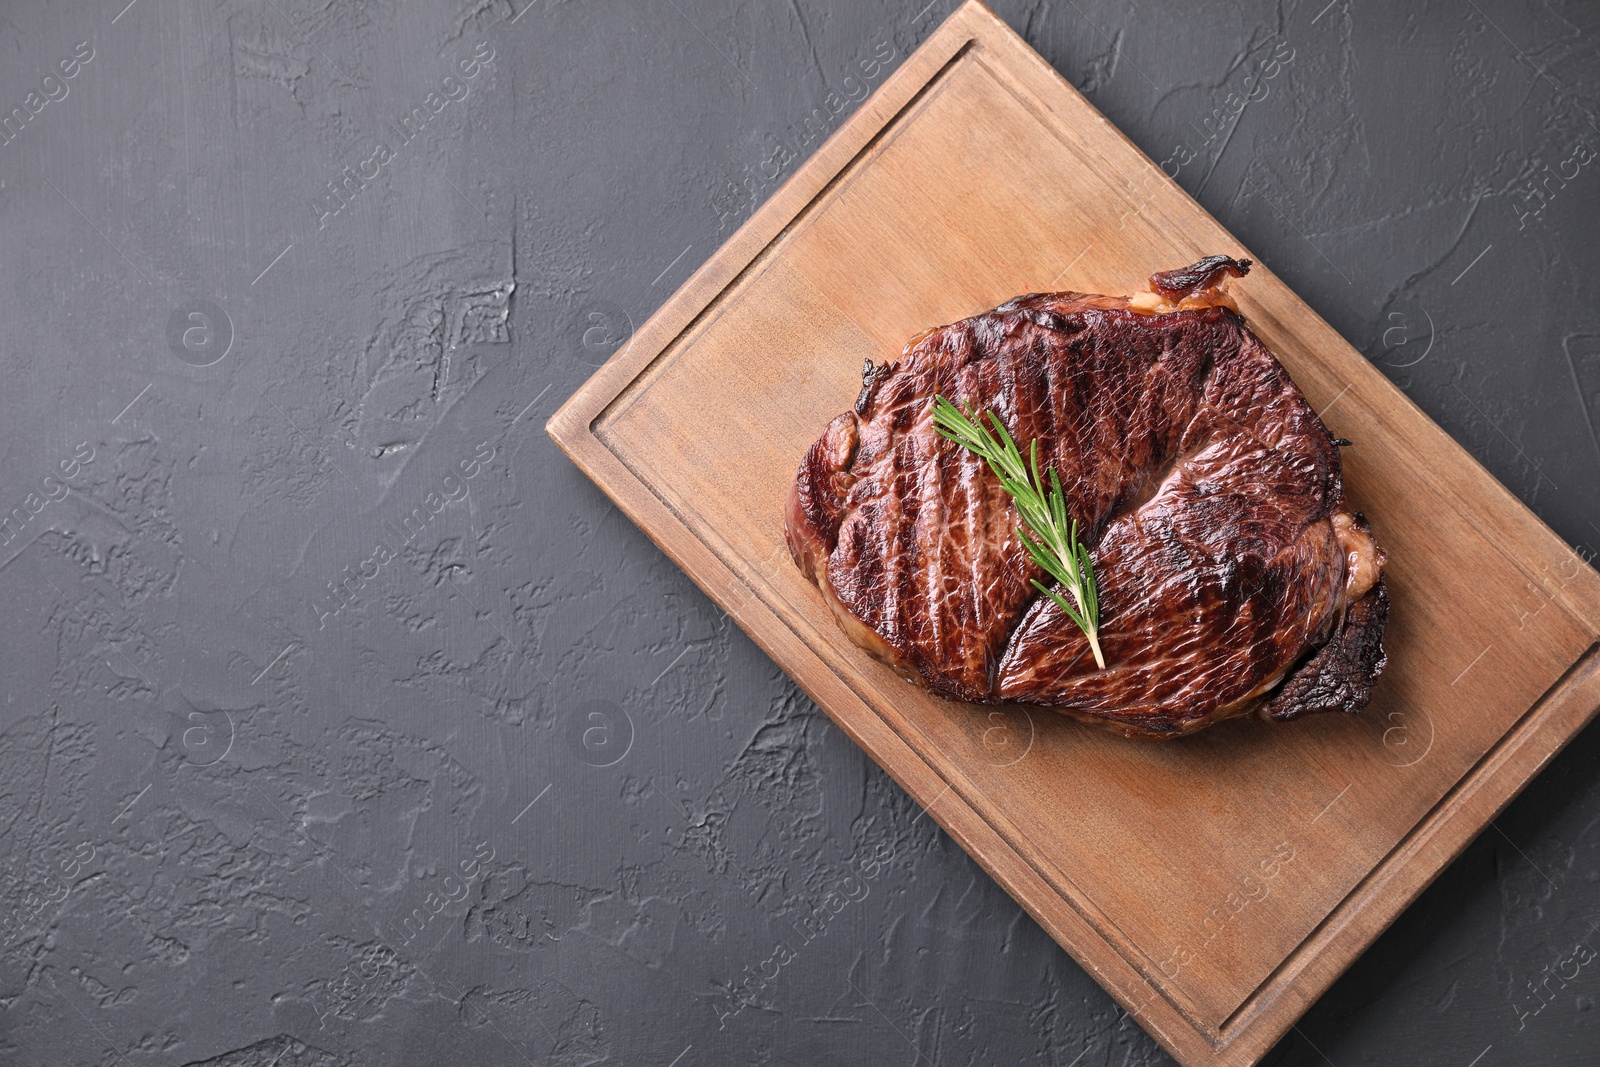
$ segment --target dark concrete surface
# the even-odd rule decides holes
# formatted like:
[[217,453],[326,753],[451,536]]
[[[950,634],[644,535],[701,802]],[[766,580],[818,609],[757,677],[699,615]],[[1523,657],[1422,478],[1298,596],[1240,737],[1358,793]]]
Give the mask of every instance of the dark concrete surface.
[[[952,0],[607,0],[10,2],[0,9],[0,227],[1,456],[0,641],[0,1063],[319,1067],[445,1064],[1043,1064],[1068,1067],[1170,1063],[1160,1049],[553,448],[542,430],[549,413],[777,186],[768,163],[788,128],[832,127],[949,12]],[[1581,553],[1600,545],[1599,8],[1585,4],[1173,3],[1043,0],[996,7],[1045,57]],[[1585,733],[1312,1010],[1267,1063],[1496,1066],[1600,1063],[1594,924],[1600,917],[1600,733]],[[1506,628],[1538,604],[1504,606]]]

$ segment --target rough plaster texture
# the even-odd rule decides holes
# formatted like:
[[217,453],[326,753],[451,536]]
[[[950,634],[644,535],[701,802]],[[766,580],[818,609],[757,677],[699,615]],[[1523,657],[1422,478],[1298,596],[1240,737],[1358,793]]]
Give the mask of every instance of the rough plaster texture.
[[[243,1067],[432,1064],[1159,1064],[1162,1051],[551,446],[544,419],[950,9],[952,0],[537,0],[425,3],[264,0],[11,3],[0,12],[0,109],[16,108],[0,148],[1,509],[0,600],[0,1063]],[[1175,3],[999,2],[1002,17],[1581,552],[1600,545],[1599,9],[1583,4]],[[1269,1064],[1593,1064],[1600,971],[1584,941],[1600,915],[1600,734],[1583,735],[1306,1017]]]

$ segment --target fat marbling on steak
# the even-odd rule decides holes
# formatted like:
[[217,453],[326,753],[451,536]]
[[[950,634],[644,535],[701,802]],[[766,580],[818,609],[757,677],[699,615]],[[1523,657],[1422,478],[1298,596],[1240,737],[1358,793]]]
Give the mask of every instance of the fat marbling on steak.
[[[1385,558],[1363,517],[1344,506],[1339,445],[1270,351],[1251,333],[1225,292],[1227,280],[1245,275],[1250,261],[1214,255],[1187,268],[1152,275],[1149,290],[1127,298],[1066,292],[1028,295],[914,338],[896,362],[867,367],[855,406],[832,421],[800,463],[786,512],[786,539],[797,564],[820,589],[848,636],[912,680],[946,697],[972,702],[1040,704],[1133,736],[1171,737],[1249,712],[1279,721],[1323,711],[1359,712],[1386,663],[1382,642],[1389,602],[1382,574]],[[981,459],[937,433],[929,410],[936,394],[970,411],[995,411],[1024,451],[1037,439],[1041,471],[1054,465],[1097,576],[1105,670],[1097,669],[1083,632],[1031,580],[1046,578],[1019,543],[1015,506]]]

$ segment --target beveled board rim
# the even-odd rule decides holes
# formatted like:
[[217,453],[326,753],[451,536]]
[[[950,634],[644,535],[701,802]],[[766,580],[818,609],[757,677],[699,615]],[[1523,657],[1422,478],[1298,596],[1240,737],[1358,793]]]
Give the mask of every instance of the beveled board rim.
[[[667,370],[671,355],[716,314],[723,297],[754,274],[815,205],[870,158],[880,138],[976,42],[1030,67],[1013,73],[1072,95],[1101,123],[1113,130],[1058,74],[977,0],[969,0],[941,26],[552,418],[547,429],[561,448],[771,656],[790,672],[814,700],[949,832],[1174,1055],[1185,1063],[1248,1064],[1264,1053],[1482,828],[1593,715],[1600,704],[1600,653],[1593,646],[1515,722],[1219,1026],[1207,1026],[1177,1004],[1158,978],[1140,969],[962,788],[957,774],[943,773],[865,699],[848,677],[809,644],[667,500],[605,440],[601,420]],[[1307,307],[1303,314],[1326,341],[1349,351],[1352,373],[1372,376],[1405,404],[1412,431],[1449,438]],[[1477,464],[1474,489],[1495,495],[1492,521],[1539,521]],[[1574,618],[1600,628],[1600,610],[1577,598],[1584,590],[1562,587],[1556,600]],[[1187,199],[1187,195],[1146,159],[1149,168]],[[1593,594],[1600,582],[1596,580],[1578,582]]]

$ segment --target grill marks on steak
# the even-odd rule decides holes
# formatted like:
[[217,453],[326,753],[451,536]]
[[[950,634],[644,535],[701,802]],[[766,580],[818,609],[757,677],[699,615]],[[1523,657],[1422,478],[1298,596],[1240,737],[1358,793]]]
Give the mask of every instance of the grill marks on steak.
[[[1271,701],[1272,718],[1364,705],[1381,664],[1382,612],[1362,600],[1383,561],[1365,526],[1343,512],[1338,456],[1328,432],[1280,366],[1228,306],[1195,306],[1193,292],[1236,270],[1214,259],[1162,277],[1184,310],[1143,315],[1124,299],[1071,293],[1030,295],[920,337],[892,364],[868,370],[855,408],[836,419],[803,459],[791,496],[786,529],[798,565],[817,583],[852,638],[937,693],[970,701],[1043,703],[1136,735],[1180,734],[1259,706],[1297,665],[1301,671]],[[1107,669],[1097,671],[1081,631],[1029,581],[1047,577],[1029,561],[1016,536],[1016,510],[982,460],[937,435],[929,414],[935,393],[969,408],[996,411],[1020,446],[1039,441],[1041,470],[1054,465],[1096,567]]]

